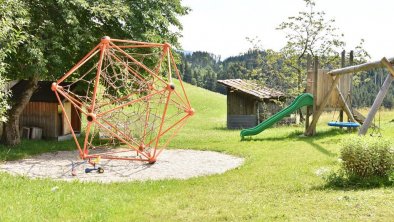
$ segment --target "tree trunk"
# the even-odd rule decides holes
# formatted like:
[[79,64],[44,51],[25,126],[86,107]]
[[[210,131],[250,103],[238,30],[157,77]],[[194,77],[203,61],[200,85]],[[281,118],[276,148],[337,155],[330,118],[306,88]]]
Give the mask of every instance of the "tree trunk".
[[30,100],[33,93],[37,86],[38,80],[36,77],[32,77],[27,80],[21,80],[26,82],[23,92],[13,92],[11,99],[11,103],[12,107],[7,113],[8,117],[8,121],[3,124],[3,128],[2,143],[9,146],[14,146],[20,144],[20,137],[19,122],[20,116],[26,106]]

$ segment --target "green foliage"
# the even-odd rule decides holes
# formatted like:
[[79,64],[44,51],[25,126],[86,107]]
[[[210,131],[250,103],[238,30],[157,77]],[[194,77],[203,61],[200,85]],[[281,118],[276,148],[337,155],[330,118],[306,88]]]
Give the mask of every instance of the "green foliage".
[[340,157],[342,160],[342,167],[345,173],[350,177],[354,177],[366,178],[375,176],[382,177],[388,177],[394,168],[394,149],[390,145],[390,141],[381,138],[375,137],[362,137],[356,136],[345,140],[342,143],[341,153]]
[[0,77],[4,74],[7,64],[4,60],[11,54],[14,53],[18,45],[22,43],[27,38],[27,34],[24,30],[30,21],[27,16],[28,12],[23,2],[16,0],[0,0]]
[[7,110],[10,108],[7,100],[10,95],[10,93],[7,87],[5,75],[6,70],[9,65],[6,60],[11,54],[15,53],[18,46],[20,44],[27,38],[27,34],[23,29],[28,25],[30,21],[27,17],[27,11],[23,2],[16,0],[0,0],[0,122],[6,122],[7,119],[6,114]]
[[18,47],[8,58],[7,62],[10,66],[6,73],[9,78],[18,79],[28,78],[35,75],[42,79],[56,79],[66,71],[97,43],[101,37],[107,35],[113,38],[123,38],[141,41],[168,42],[179,47],[178,40],[180,34],[178,30],[183,29],[177,16],[188,14],[189,8],[181,6],[180,0],[160,1],[149,0],[145,1],[123,1],[117,0],[109,2],[101,0],[97,1],[82,0],[60,1],[56,0],[44,1],[21,1],[13,0],[11,1],[2,1],[1,7],[10,7],[11,2],[19,6],[16,10],[16,20],[24,21],[20,31],[26,34],[26,38],[18,42]]
[[189,9],[182,6],[180,0],[168,0],[164,1],[148,0],[129,1],[115,0],[111,1],[101,0],[49,0],[45,1],[35,0],[28,1],[18,0],[0,0],[0,45],[1,49],[0,54],[0,74],[11,80],[18,80],[27,79],[29,83],[21,92],[15,93],[12,98],[11,108],[8,112],[9,119],[4,128],[13,129],[6,131],[2,138],[5,144],[14,145],[20,142],[18,122],[18,118],[10,118],[21,114],[39,80],[48,80],[53,81],[64,75],[68,70],[98,43],[101,37],[106,36],[113,38],[152,42],[167,42],[177,47],[179,46],[178,39],[182,27],[178,18],[188,13]]
[[326,19],[326,15],[324,11],[316,11],[315,5],[315,1],[311,0],[304,0],[307,10],[299,12],[297,16],[288,17],[288,19],[280,24],[277,29],[285,32],[287,41],[285,46],[281,50],[281,58],[284,62],[284,67],[281,71],[286,73],[292,83],[296,85],[297,89],[296,94],[301,93],[304,88],[306,76],[306,71],[307,55],[313,57],[318,55],[323,68],[329,65],[333,68],[338,67],[339,60],[338,55],[338,51],[341,51],[346,43],[342,40],[343,36],[335,25],[335,19]]
[[6,85],[5,78],[4,80],[0,74],[0,123],[2,122],[6,122],[7,120],[6,111],[10,108],[7,100],[9,96],[9,92],[7,88],[6,89]]

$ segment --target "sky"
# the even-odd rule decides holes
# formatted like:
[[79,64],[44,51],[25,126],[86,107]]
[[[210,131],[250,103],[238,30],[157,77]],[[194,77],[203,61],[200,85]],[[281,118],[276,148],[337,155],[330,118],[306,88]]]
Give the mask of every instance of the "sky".
[[[279,24],[290,16],[296,16],[298,12],[306,9],[304,1],[300,0],[183,0],[182,4],[193,9],[189,14],[180,18],[183,28],[181,32],[183,36],[180,40],[183,49],[189,51],[205,51],[219,55],[224,59],[230,56],[235,56],[246,51],[253,46],[246,40],[246,37],[261,39],[262,48],[278,50],[284,46],[286,42],[284,31],[276,30]],[[327,19],[335,18],[336,25],[345,36],[346,45],[345,50],[350,51],[363,39],[365,40],[364,48],[371,54],[371,60],[379,60],[383,57],[394,57],[394,0],[316,0],[316,9],[325,11]]]

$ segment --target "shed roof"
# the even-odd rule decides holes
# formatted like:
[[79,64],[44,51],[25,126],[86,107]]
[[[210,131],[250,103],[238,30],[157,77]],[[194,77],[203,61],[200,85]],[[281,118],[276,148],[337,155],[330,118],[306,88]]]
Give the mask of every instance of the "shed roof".
[[255,81],[251,80],[233,79],[228,79],[224,80],[217,80],[217,82],[231,88],[235,90],[238,90],[245,93],[253,96],[257,98],[262,100],[265,99],[277,99],[281,97],[285,97],[285,93],[282,92],[274,89],[263,86],[262,86]]
[[[32,97],[30,98],[30,102],[41,102],[58,103],[58,101],[55,94],[51,89],[51,84],[52,86],[53,81],[39,81],[38,84],[37,88],[33,93]],[[25,88],[27,84],[27,80],[21,80],[11,88],[13,94],[20,94]],[[59,85],[66,85],[69,83],[64,82]],[[61,100],[65,99],[60,95],[59,95]]]

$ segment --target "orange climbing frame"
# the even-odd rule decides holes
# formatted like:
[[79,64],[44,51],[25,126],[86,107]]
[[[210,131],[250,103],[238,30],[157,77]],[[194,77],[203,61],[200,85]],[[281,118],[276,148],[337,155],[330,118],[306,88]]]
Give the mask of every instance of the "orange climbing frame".
[[[51,85],[51,89],[55,93],[64,117],[65,121],[69,128],[78,149],[80,158],[89,160],[94,158],[124,160],[146,161],[150,163],[156,162],[157,158],[193,114],[194,111],[187,96],[169,44],[150,43],[126,40],[112,39],[106,36],[102,38],[99,44],[95,47],[62,77]],[[71,120],[63,101],[71,103],[74,108],[80,111],[82,117],[86,118],[86,125],[83,139],[79,140],[71,124]],[[104,133],[119,142],[114,146],[99,147],[95,144],[98,137],[97,131]],[[177,80],[175,85],[172,78],[173,74]],[[92,153],[91,149],[99,150]]]

